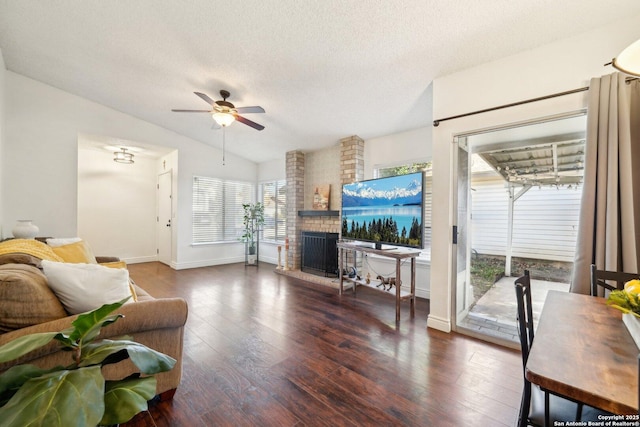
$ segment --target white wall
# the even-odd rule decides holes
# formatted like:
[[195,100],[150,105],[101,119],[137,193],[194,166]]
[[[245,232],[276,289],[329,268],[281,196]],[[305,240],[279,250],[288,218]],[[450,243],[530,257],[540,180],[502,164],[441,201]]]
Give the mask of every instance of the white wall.
[[[433,82],[434,118],[437,119],[586,86],[591,77],[596,77],[613,72],[612,68],[602,66],[628,45],[640,37],[638,26],[640,16],[634,16],[599,29],[437,79]],[[431,301],[428,326],[447,331],[451,330],[452,264],[451,228],[453,224],[452,195],[451,181],[453,174],[452,140],[454,135],[484,128],[585,108],[586,92],[445,122],[433,129],[433,205],[438,208],[433,210],[433,247],[439,249],[432,252],[431,289]]]
[[96,255],[117,255],[128,263],[157,261],[156,248],[156,209],[157,159],[136,156],[133,164],[114,163],[112,152],[97,148],[86,148],[80,141],[78,155],[78,236],[88,241]]
[[221,165],[221,151],[131,116],[49,86],[12,72],[6,72],[6,126],[3,144],[4,154],[1,167],[3,196],[2,221],[5,237],[17,219],[25,218],[32,219],[41,228],[41,235],[68,236],[78,234],[77,203],[77,142],[79,133],[93,134],[173,148],[179,151],[176,185],[175,249],[173,254],[176,269],[244,260],[243,247],[240,243],[192,247],[191,242],[191,228],[192,176],[200,175],[255,182],[257,177],[257,164],[227,153],[225,166]]
[[281,158],[269,161],[263,162],[258,165],[258,181],[261,182],[269,181],[282,180],[286,179],[286,159],[284,155]]
[[381,166],[396,165],[400,163],[432,160],[432,135],[431,126],[426,127],[420,128],[400,133],[374,138],[366,139],[364,149],[364,161],[365,169],[364,173],[365,179],[369,179],[373,178],[373,171],[376,167]]

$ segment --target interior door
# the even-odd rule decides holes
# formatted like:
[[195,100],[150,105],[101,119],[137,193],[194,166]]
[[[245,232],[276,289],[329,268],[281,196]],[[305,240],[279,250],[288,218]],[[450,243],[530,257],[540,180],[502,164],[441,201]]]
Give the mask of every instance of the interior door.
[[169,171],[158,175],[158,202],[157,225],[157,239],[158,237],[157,247],[158,261],[170,266],[172,259],[172,229],[173,225],[172,204],[172,173]]

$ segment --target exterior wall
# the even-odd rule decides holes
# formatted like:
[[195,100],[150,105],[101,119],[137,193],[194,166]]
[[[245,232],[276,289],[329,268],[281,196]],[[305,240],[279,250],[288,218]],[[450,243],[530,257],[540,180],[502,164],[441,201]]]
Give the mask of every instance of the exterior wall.
[[[581,193],[576,187],[556,189],[555,187],[534,187],[521,196],[514,204],[514,223],[512,249],[512,256],[546,260],[573,262],[577,235],[578,218]],[[474,179],[472,183],[472,234],[471,247],[479,254],[506,256],[509,196],[504,181],[499,177],[494,178]]]

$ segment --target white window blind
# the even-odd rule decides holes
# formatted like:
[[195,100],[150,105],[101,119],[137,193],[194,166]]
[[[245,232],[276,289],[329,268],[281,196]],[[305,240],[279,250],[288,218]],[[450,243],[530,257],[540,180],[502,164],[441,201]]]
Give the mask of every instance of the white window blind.
[[229,241],[236,241],[242,235],[243,227],[243,203],[252,203],[254,199],[255,189],[254,185],[250,183],[229,181],[214,178],[195,176],[193,180],[193,243],[209,243]]
[[263,226],[262,236],[264,240],[283,241],[286,236],[286,180],[268,182],[261,184],[261,192],[262,202],[264,206],[264,214],[265,222]]

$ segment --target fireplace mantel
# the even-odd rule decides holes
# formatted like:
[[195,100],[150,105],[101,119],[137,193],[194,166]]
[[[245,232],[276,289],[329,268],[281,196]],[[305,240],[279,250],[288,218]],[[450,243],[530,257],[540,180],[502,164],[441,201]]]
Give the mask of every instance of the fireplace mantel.
[[340,212],[341,211],[331,210],[300,210],[302,211],[298,211],[298,216],[303,217],[308,216],[306,217],[328,216],[339,216]]

